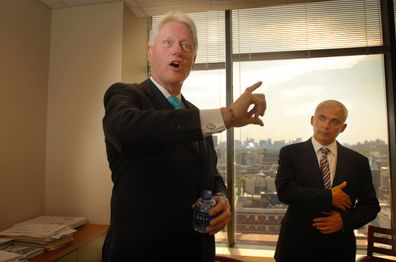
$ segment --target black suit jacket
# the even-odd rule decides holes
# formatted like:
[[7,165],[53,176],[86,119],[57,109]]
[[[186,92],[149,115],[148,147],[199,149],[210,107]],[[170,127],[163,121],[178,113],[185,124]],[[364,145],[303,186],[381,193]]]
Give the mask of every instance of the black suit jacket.
[[[286,146],[280,150],[278,172],[275,181],[279,200],[289,205],[286,213],[282,221],[275,257],[278,262],[291,261],[295,262],[302,261],[355,261],[356,242],[353,230],[361,227],[375,218],[380,209],[373,184],[368,159],[362,155],[337,143],[337,158],[336,171],[332,187],[347,181],[347,186],[343,189],[351,198],[353,205],[346,213],[332,206],[331,191],[324,189],[321,172],[311,139],[304,142]],[[336,209],[342,216],[344,230],[331,234],[322,234],[312,226],[314,218],[322,216],[322,212],[329,212]]]
[[214,261],[215,247],[213,237],[195,232],[192,226],[192,205],[199,197],[203,189],[210,189],[214,194],[218,192],[227,194],[225,184],[216,167],[217,159],[211,136],[203,138],[200,125],[199,110],[183,98],[186,109],[175,110],[150,79],[138,84],[114,84],[108,89],[104,97],[105,113],[103,124],[108,161],[112,174],[113,187],[111,203],[111,222],[103,249],[103,261]]

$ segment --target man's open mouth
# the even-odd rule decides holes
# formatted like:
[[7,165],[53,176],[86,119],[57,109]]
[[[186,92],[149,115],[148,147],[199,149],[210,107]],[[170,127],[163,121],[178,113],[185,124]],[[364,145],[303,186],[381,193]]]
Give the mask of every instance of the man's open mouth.
[[173,61],[170,63],[170,67],[171,66],[176,69],[179,69],[181,66],[181,62],[179,61]]

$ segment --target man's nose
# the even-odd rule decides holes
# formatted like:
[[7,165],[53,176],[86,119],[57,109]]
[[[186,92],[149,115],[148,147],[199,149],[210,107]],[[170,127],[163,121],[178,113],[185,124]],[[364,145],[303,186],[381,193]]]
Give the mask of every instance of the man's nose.
[[181,43],[175,43],[172,47],[172,54],[180,56],[182,54],[183,50],[181,46]]
[[329,128],[331,124],[332,123],[328,120],[327,120],[323,122],[323,126],[326,128]]

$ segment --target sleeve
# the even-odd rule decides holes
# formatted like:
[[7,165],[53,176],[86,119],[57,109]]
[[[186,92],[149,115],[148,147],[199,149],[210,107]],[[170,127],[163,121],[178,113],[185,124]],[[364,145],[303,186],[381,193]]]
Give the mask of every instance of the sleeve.
[[331,192],[332,191],[313,186],[310,178],[311,174],[307,173],[304,173],[306,169],[302,167],[307,165],[306,159],[300,159],[304,154],[294,152],[293,155],[289,149],[282,148],[279,154],[278,169],[275,181],[278,197],[280,201],[293,207],[315,212],[330,212],[332,207]]
[[218,171],[217,166],[217,154],[214,147],[213,140],[211,136],[205,138],[205,141],[207,145],[208,150],[207,154],[209,158],[207,161],[210,161],[209,168],[209,176],[213,177],[213,195],[219,194],[224,195],[228,200],[229,196],[229,193],[226,186],[223,178]]
[[143,94],[142,87],[134,88],[126,84],[118,83],[111,86],[105,94],[104,99],[105,114],[103,120],[103,125],[106,141],[110,143],[119,151],[125,153],[135,153],[152,152],[173,145],[181,144],[202,139],[202,134],[200,126],[199,109],[163,110],[155,109],[148,97]]

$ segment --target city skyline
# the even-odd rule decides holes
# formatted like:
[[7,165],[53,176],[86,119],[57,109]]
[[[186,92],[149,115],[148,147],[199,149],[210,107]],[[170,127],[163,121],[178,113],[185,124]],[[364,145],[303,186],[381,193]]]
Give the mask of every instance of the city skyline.
[[[304,141],[312,135],[311,117],[317,104],[325,99],[336,99],[344,103],[349,111],[346,131],[338,136],[338,140],[342,143],[355,144],[359,142],[381,140],[388,142],[386,100],[382,55],[363,55],[361,56],[353,56],[267,61],[261,61],[234,63],[234,93],[235,99],[248,86],[259,80],[263,81],[263,85],[255,91],[265,93],[267,102],[267,110],[263,118],[264,128],[257,126],[249,126],[234,129],[236,139],[244,140],[247,136],[258,140],[268,139],[277,140],[292,140],[300,136]],[[207,71],[192,71],[183,88],[183,95],[201,109],[214,108],[225,106],[225,70],[209,70]],[[220,141],[225,140],[225,133],[218,136]]]
[[[284,146],[291,144],[302,142],[311,138],[304,139],[299,137],[289,140],[282,139],[280,140],[273,140],[272,138],[256,140],[253,138],[246,137],[244,141],[237,138],[234,138],[235,149],[241,148],[252,149],[276,149],[278,150]],[[340,143],[345,146],[350,147],[365,145],[383,145],[387,146],[388,145],[386,141],[379,139],[374,139],[376,140],[371,140],[359,141],[353,144],[349,143]],[[214,142],[215,146],[222,147],[226,147],[226,141],[218,139],[218,135],[214,135]]]

